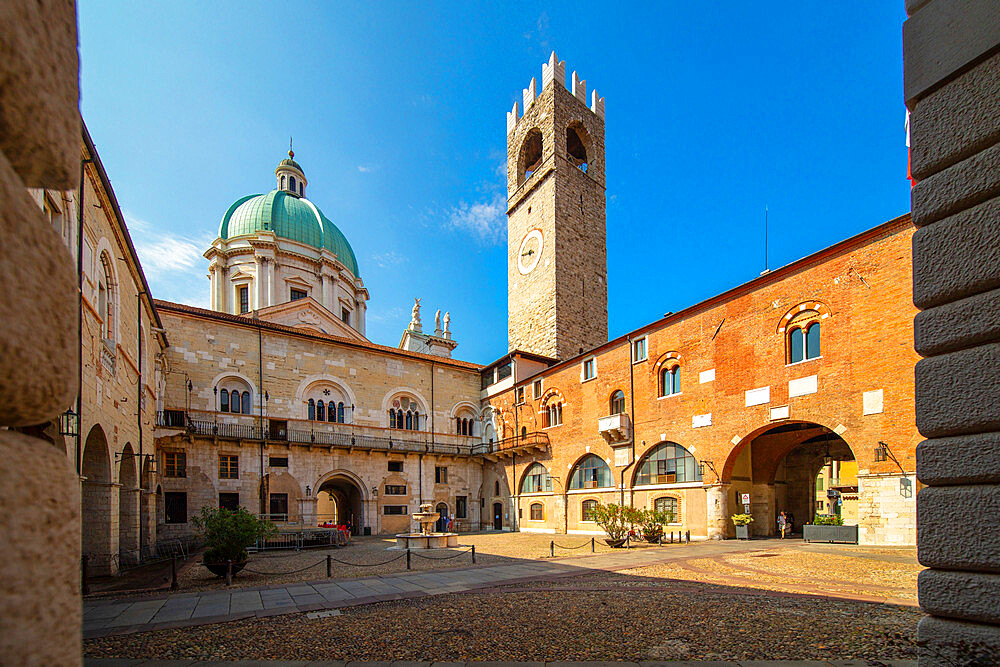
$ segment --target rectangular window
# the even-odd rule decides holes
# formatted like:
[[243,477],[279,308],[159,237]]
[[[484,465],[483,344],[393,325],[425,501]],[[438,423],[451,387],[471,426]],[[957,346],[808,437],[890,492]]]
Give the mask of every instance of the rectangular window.
[[307,292],[301,289],[291,288],[290,291],[290,301],[294,301],[305,298],[309,295]]
[[239,314],[249,313],[249,287],[246,285],[240,285],[237,289],[239,304]]
[[456,502],[455,517],[458,519],[463,519],[467,518],[468,509],[467,508],[467,496],[456,496]]
[[515,389],[515,403],[519,405],[525,403],[524,388],[523,386]]
[[822,476],[818,476],[816,480],[816,490],[819,491],[823,491],[824,489],[824,479]]
[[596,361],[593,357],[583,362],[583,369],[582,380],[585,381],[593,379],[596,375]]
[[448,467],[436,466],[435,469],[435,483],[442,484],[447,484],[448,480]]
[[501,381],[511,376],[512,372],[512,367],[510,362],[502,365],[497,368],[497,382]]
[[185,452],[169,452],[164,452],[164,477],[176,477],[181,478],[186,477],[186,456]]
[[289,464],[288,463],[288,457],[275,457],[271,456],[273,457],[269,457],[269,467],[275,468],[280,467],[287,468]]
[[219,493],[219,508],[226,509],[232,511],[236,511],[240,508],[239,493],[233,493]]
[[187,523],[187,498],[185,492],[164,492],[164,519],[166,524],[182,524]]
[[288,493],[271,493],[269,499],[269,512],[271,520],[276,521],[287,521],[288,517]]
[[647,339],[644,337],[639,339],[634,340],[632,344],[633,350],[633,362],[638,362],[646,360],[647,356]]
[[404,466],[404,461],[388,461],[387,468],[389,472],[403,472]]
[[219,460],[219,479],[238,479],[238,456],[234,455],[220,455]]
[[407,515],[407,506],[391,505],[386,505],[383,509],[384,515]]
[[543,505],[539,503],[535,503],[530,506],[530,520],[537,521],[543,520]]
[[532,382],[533,396],[534,399],[540,399],[542,395],[543,384],[542,383],[542,379],[539,379]]
[[384,494],[387,495],[406,495],[407,489],[406,485],[390,485],[386,484]]
[[344,323],[350,325],[350,320],[351,310],[342,307],[341,318]]

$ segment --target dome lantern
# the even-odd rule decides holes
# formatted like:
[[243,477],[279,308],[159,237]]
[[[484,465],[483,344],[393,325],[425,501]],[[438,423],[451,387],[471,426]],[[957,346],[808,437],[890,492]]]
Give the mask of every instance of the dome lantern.
[[294,153],[291,147],[291,138],[288,154],[288,158],[282,160],[275,169],[275,173],[277,184],[277,189],[300,197],[304,197],[304,189],[307,183],[304,173],[301,167],[294,159]]

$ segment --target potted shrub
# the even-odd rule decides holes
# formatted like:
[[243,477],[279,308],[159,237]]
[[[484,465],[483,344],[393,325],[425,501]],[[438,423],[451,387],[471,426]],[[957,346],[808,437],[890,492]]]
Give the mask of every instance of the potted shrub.
[[276,532],[274,525],[268,520],[258,518],[241,507],[235,511],[222,508],[212,508],[207,506],[202,508],[200,515],[193,518],[193,522],[200,533],[206,547],[203,557],[203,563],[209,570],[218,576],[225,576],[228,562],[232,561],[232,573],[235,574],[244,568],[248,560],[247,548],[259,540],[268,538]]
[[749,524],[754,521],[752,515],[748,514],[734,514],[731,518],[736,527],[736,535],[737,539],[749,539]]
[[837,515],[816,515],[811,524],[803,525],[803,540],[807,542],[815,541],[826,542],[858,543],[858,527],[854,525],[844,526],[842,517]]
[[594,521],[605,531],[608,537],[604,539],[608,545],[615,549],[624,545],[637,513],[633,508],[620,506],[612,503],[608,504],[598,503],[593,512]]
[[645,509],[637,511],[636,524],[640,531],[641,536],[649,543],[655,543],[659,541],[663,534],[663,526],[673,521],[674,517],[672,512]]

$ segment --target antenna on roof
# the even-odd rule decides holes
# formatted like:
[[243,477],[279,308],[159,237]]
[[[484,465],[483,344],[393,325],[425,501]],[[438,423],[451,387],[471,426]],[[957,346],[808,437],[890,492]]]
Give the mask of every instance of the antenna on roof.
[[770,272],[768,265],[768,254],[767,250],[768,236],[768,208],[765,202],[765,213],[764,236],[764,257],[765,267],[760,275],[764,275]]

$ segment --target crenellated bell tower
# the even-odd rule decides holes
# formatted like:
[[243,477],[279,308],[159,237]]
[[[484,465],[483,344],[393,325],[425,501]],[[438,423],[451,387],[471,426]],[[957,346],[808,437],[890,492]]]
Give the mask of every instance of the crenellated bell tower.
[[516,101],[507,116],[508,250],[508,347],[560,359],[568,358],[608,341],[604,119],[606,102],[593,90],[588,107],[586,84],[574,71],[567,89],[565,62],[559,62],[554,51],[542,68],[541,92],[534,77],[522,92],[523,115]]

